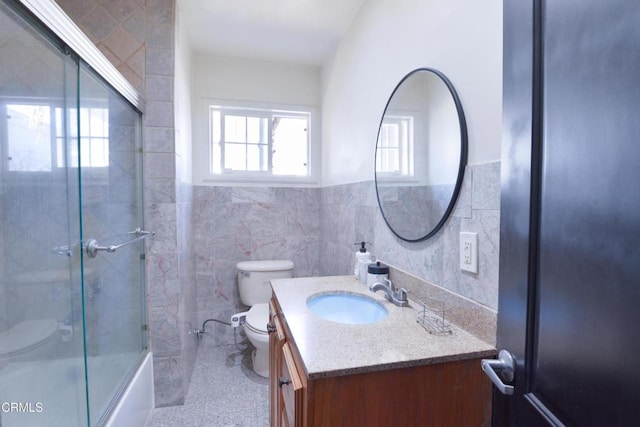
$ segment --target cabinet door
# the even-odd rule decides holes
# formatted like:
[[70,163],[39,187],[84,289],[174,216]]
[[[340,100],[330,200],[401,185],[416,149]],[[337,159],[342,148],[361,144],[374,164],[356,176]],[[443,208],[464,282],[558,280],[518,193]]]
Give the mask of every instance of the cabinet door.
[[282,405],[282,417],[287,426],[303,426],[303,410],[304,388],[300,377],[288,342],[285,342],[282,348],[281,373],[278,379],[278,385],[281,391]]
[[273,302],[271,300],[270,305],[269,340],[269,367],[270,389],[270,425],[273,427],[279,427],[282,425],[279,410],[282,406],[280,390],[278,380],[281,374],[282,347],[285,341],[285,336],[284,331]]

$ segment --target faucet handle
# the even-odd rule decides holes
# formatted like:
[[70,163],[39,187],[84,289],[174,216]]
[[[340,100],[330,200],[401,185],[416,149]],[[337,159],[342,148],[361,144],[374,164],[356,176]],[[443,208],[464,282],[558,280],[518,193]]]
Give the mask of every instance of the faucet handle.
[[397,294],[400,300],[406,300],[407,298],[407,294],[411,292],[405,288],[400,288],[397,290]]

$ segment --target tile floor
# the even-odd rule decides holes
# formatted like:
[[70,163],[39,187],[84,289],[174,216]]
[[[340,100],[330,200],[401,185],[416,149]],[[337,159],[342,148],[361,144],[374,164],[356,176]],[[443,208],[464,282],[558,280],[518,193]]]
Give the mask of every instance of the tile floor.
[[[184,405],[154,409],[145,427],[269,427],[269,380],[254,373],[251,367],[251,350],[240,351],[235,345],[213,345],[212,337],[205,335],[200,344],[193,373]],[[245,342],[241,347],[247,347]]]

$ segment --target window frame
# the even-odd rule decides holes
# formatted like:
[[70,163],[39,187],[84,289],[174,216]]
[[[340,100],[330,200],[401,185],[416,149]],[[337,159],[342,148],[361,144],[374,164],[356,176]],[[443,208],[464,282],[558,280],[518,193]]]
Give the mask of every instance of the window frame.
[[394,151],[398,157],[399,171],[379,170],[377,163],[376,166],[376,175],[385,177],[385,180],[392,182],[412,182],[416,181],[415,170],[414,121],[415,114],[405,114],[397,113],[385,117],[379,129],[385,124],[397,126],[401,133],[403,128],[406,133],[406,139],[400,136],[397,147],[381,146],[379,139],[376,144],[376,163],[383,152],[389,152]]
[[[319,182],[321,150],[320,142],[320,114],[318,108],[310,105],[278,104],[273,104],[224,100],[209,98],[201,98],[198,104],[198,111],[193,117],[193,182],[208,185],[239,185],[278,186],[282,185],[295,186],[317,186]],[[243,111],[268,113],[269,117],[278,116],[307,117],[307,175],[276,175],[270,172],[262,171],[228,171],[221,173],[213,173],[211,162],[213,158],[213,140],[211,118],[211,111],[213,107],[239,112]],[[271,149],[269,149],[269,169],[273,168]],[[269,120],[269,128],[273,123]]]

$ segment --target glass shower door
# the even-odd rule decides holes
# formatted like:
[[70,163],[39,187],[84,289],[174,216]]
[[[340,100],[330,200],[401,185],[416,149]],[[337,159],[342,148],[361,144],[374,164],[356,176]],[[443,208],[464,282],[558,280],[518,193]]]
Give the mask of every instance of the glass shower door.
[[80,161],[81,191],[81,228],[84,250],[83,257],[85,336],[90,425],[95,425],[105,414],[132,372],[146,347],[144,285],[144,232],[138,228],[142,225],[141,178],[141,131],[140,114],[81,62],[80,66],[78,111],[80,139],[78,156],[72,156]]
[[79,186],[77,170],[68,167],[66,154],[75,137],[75,129],[68,113],[77,103],[77,61],[64,53],[63,47],[45,36],[39,27],[24,19],[12,7],[0,2],[0,153],[0,423],[3,427],[20,426],[87,426],[82,299],[81,256],[79,218]]

